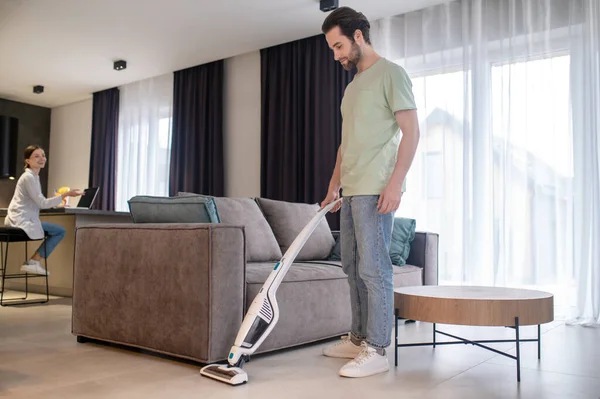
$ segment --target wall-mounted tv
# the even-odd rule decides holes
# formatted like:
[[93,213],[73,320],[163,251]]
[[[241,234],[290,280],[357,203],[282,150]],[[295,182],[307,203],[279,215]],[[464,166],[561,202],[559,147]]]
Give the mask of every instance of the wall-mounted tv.
[[17,118],[0,115],[0,179],[15,179],[17,171],[18,132],[19,123]]

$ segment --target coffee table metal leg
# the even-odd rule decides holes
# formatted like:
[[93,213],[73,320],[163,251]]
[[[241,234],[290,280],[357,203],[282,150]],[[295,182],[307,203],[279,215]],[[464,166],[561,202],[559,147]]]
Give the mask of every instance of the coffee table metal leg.
[[541,359],[541,325],[538,324],[537,328],[538,332],[537,330],[538,337],[537,341],[538,345],[538,360]]
[[516,341],[516,353],[517,373],[517,381],[520,382],[520,355],[519,324],[519,318],[515,316],[515,321]]
[[398,309],[395,309],[394,313],[395,315],[395,366],[399,365],[398,364]]
[[436,346],[436,323],[433,323],[433,348],[437,347]]

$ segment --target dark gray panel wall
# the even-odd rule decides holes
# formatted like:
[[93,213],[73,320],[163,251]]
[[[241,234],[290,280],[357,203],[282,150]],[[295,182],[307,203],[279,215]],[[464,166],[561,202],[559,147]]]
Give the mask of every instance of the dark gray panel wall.
[[[48,167],[50,166],[51,158],[49,151],[50,125],[51,109],[2,99],[0,99],[0,115],[5,115],[15,117],[19,119],[19,131],[17,164],[18,172],[22,171],[23,165],[23,152],[28,145],[35,144],[42,146],[44,149],[48,158],[48,162],[45,169],[41,171],[40,178],[44,194],[47,194],[48,173]],[[16,183],[16,181],[6,180],[0,179],[0,208],[7,207],[12,197]],[[3,224],[3,220],[0,220],[0,224]]]

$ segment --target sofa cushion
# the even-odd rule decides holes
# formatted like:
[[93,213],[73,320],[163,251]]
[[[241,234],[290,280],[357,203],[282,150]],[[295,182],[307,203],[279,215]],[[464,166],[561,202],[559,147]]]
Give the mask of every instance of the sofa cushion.
[[208,196],[206,195],[187,192],[178,192],[177,195],[179,197],[197,197],[204,198],[206,202],[208,211],[209,211],[212,220],[216,220],[216,223],[220,223],[220,219],[213,196]]
[[394,275],[393,277],[394,287],[417,286],[423,285],[423,269],[419,267],[407,264],[403,266],[394,266]]
[[214,197],[214,199],[219,216],[222,223],[238,225],[243,225],[245,228],[247,255],[247,262],[262,262],[279,260],[282,256],[280,248],[271,229],[260,209],[254,200],[250,198]]
[[218,223],[214,201],[211,197],[163,197],[139,195],[131,198],[128,202],[131,216],[134,223]]
[[[346,275],[340,267],[336,267],[331,264],[324,264],[309,262],[305,263],[301,262],[294,262],[283,279],[283,283],[306,281],[311,281],[329,279],[347,279]],[[246,282],[249,284],[263,284],[275,267],[276,262],[257,262],[247,264],[246,275]]]
[[416,223],[414,219],[396,217],[394,220],[391,243],[390,250],[390,256],[393,264],[399,266],[405,265],[410,252],[410,245],[415,236]]
[[[263,198],[256,199],[274,233],[282,253],[285,253],[292,243],[302,230],[316,214],[320,208],[318,204],[309,204],[280,201]],[[326,218],[324,216],[296,257],[297,261],[308,260],[316,260],[327,259],[335,243],[333,236]]]
[[[417,266],[407,264],[403,266],[393,266],[393,275],[394,287],[414,286],[418,286],[423,285],[423,269]],[[341,261],[336,261],[326,260],[328,261],[314,262],[320,264],[337,266],[341,269]]]
[[[304,281],[312,281],[332,279],[346,279],[347,275],[343,272],[340,261],[313,261],[295,262],[285,275],[283,282],[288,283]],[[411,265],[405,265],[403,266],[393,266],[394,282],[394,287],[407,286],[422,285],[422,268]],[[247,264],[246,275],[246,280],[247,284],[263,284],[275,267],[276,262],[257,262]]]
[[[262,353],[278,349],[285,348],[347,333],[351,326],[351,312],[349,292],[349,287],[345,275],[339,267],[299,263],[294,263],[286,275],[277,292],[277,302],[279,310],[279,320],[276,327],[261,345],[257,352]],[[275,263],[247,264],[247,283],[245,310],[247,311],[252,302],[262,287],[264,282],[272,270]]]

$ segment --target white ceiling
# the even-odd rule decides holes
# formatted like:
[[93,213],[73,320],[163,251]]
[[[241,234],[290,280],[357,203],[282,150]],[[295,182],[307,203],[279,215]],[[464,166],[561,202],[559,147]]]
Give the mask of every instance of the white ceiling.
[[[319,0],[0,0],[0,98],[48,107],[54,107],[79,101],[90,97],[93,92],[216,60],[226,58],[321,33],[320,26],[326,14],[319,11]],[[340,5],[346,5],[361,11],[371,20],[429,6],[446,0],[340,0]],[[127,70],[113,71],[113,60],[127,60]],[[33,85],[45,85],[44,94],[33,94]]]

